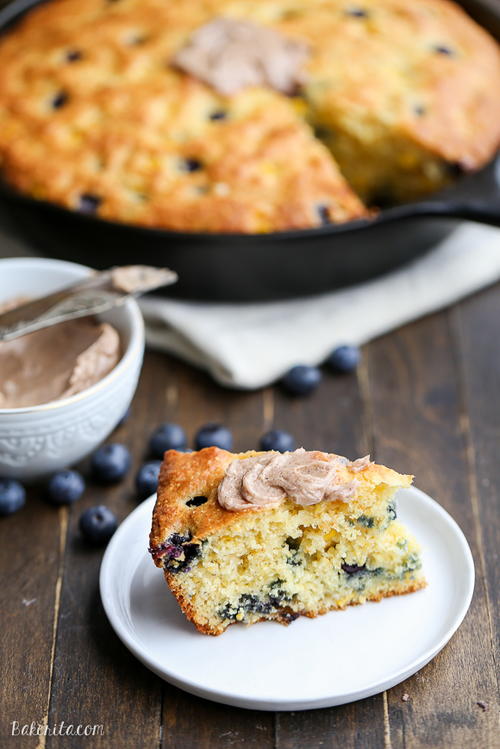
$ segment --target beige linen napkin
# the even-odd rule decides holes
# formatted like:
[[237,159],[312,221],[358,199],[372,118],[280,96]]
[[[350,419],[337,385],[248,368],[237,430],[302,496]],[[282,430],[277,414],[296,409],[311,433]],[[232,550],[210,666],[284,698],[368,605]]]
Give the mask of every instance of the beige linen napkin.
[[220,383],[226,386],[249,389],[261,387],[277,379],[290,367],[298,363],[317,364],[323,361],[331,350],[342,343],[362,344],[411,320],[432,312],[500,279],[500,230],[470,223],[462,225],[449,237],[428,254],[403,268],[366,283],[319,296],[269,303],[241,304],[218,304],[175,301],[154,297],[142,299],[141,305],[147,324],[147,339],[150,346],[173,353],[195,365],[204,368]]

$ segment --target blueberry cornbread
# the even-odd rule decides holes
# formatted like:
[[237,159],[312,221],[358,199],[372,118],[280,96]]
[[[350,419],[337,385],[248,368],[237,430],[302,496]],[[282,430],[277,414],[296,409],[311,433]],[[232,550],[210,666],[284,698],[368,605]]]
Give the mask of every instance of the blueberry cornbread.
[[457,6],[445,0],[123,0],[53,0],[34,9],[0,41],[0,164],[5,180],[24,193],[107,219],[173,230],[256,233],[315,226],[372,215],[366,206],[412,200],[448,184],[459,172],[480,168],[497,149],[500,131],[500,55],[496,43]]
[[413,478],[372,462],[367,458],[351,461],[333,454],[300,450],[286,453],[271,452],[234,454],[214,447],[192,453],[166,452],[162,467],[150,538],[150,552],[156,565],[163,569],[166,581],[188,619],[203,633],[217,635],[237,621],[249,624],[266,619],[288,624],[301,615],[314,617],[330,610],[418,590],[425,586],[417,542],[396,519],[394,495],[398,488],[410,486]]

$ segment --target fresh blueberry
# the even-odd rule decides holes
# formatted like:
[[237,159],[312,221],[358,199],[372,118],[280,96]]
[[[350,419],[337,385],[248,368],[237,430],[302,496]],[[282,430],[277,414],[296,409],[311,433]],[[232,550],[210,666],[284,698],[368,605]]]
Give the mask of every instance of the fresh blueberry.
[[92,473],[95,479],[103,483],[113,483],[122,479],[129,470],[131,463],[131,458],[130,453],[127,447],[120,443],[111,443],[98,448],[91,458],[91,463]]
[[98,505],[90,508],[83,512],[79,520],[79,524],[80,532],[87,542],[93,545],[100,545],[105,543],[109,540],[116,530],[118,525],[116,516],[110,509],[103,505]]
[[0,516],[4,516],[12,514],[18,511],[25,503],[26,494],[23,486],[17,480],[5,478],[0,478]]
[[305,365],[296,365],[289,370],[284,376],[282,380],[282,384],[287,391],[294,395],[308,395],[317,388],[321,381],[322,377],[320,370],[317,367]]
[[229,429],[219,424],[214,423],[210,423],[201,427],[195,435],[195,445],[197,450],[212,446],[215,446],[227,450],[232,450],[233,438]]
[[358,347],[350,345],[342,345],[332,351],[327,360],[328,365],[330,366],[332,370],[338,373],[350,373],[356,369],[360,361],[361,355]]
[[162,459],[165,451],[172,449],[179,450],[185,448],[187,444],[187,438],[184,430],[180,425],[173,423],[164,423],[157,428],[151,437],[149,444],[149,448],[152,455],[156,458]]
[[81,474],[73,470],[63,470],[53,475],[49,481],[47,488],[47,496],[50,502],[56,505],[67,505],[71,504],[79,499],[85,490],[85,483]]
[[260,449],[266,451],[272,450],[281,452],[292,451],[295,449],[295,441],[292,435],[285,431],[276,429],[274,429],[267,432],[260,438],[259,445]]
[[135,483],[138,494],[141,498],[147,497],[157,491],[159,474],[161,465],[161,461],[149,461],[142,465],[137,474],[135,479]]

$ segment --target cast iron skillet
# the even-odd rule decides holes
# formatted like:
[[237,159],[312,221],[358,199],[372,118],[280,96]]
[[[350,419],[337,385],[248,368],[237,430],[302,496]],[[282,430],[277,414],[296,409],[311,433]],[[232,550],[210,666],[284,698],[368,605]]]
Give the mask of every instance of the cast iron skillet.
[[[2,184],[0,192],[1,219],[38,250],[50,256],[76,261],[99,268],[139,262],[168,266],[179,272],[180,282],[167,293],[187,298],[249,301],[316,293],[365,280],[390,270],[424,253],[453,230],[461,218],[500,226],[500,155],[479,172],[460,178],[452,188],[421,201],[387,209],[376,218],[305,230],[258,235],[194,234],[144,228],[102,220],[20,195]],[[500,8],[497,0],[468,0],[462,3],[473,17],[500,40]],[[13,0],[0,14],[0,31],[6,29],[40,0]]]

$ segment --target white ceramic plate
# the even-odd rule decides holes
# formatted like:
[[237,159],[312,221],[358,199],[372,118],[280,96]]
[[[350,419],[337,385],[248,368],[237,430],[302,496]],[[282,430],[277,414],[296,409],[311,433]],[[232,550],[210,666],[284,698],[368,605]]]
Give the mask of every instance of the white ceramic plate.
[[463,620],[470,604],[474,583],[474,565],[467,541],[457,524],[439,504],[418,489],[401,490],[398,496],[398,516],[413,532],[423,547],[423,562],[429,585],[422,591],[333,612],[315,619],[300,618],[286,628],[274,622],[264,622],[251,626],[233,625],[220,637],[201,635],[184,617],[164,581],[162,571],[155,567],[146,550],[154,496],[144,502],[119,526],[105,553],[100,574],[101,597],[110,623],[125,645],[150,669],[169,682],[193,694],[238,707],[266,710],[297,710],[333,706],[364,698],[394,686],[424,666],[443,648]]

